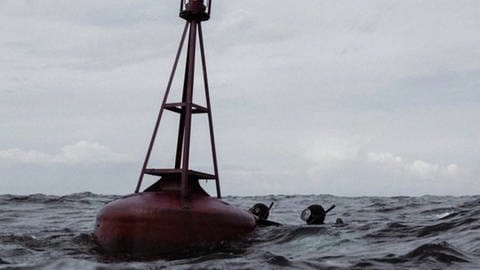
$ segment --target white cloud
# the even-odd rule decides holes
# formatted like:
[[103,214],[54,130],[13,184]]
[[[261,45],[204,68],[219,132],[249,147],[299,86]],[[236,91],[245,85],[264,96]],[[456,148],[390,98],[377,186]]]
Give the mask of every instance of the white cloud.
[[131,161],[127,155],[117,153],[105,146],[94,142],[82,141],[76,142],[78,143],[63,146],[60,153],[52,154],[45,153],[34,150],[27,150],[27,151],[16,148],[4,150],[0,150],[0,160],[5,162],[39,164],[77,164],[86,163],[109,162],[120,162]]
[[375,152],[369,152],[366,157],[366,159],[369,163],[379,165],[384,169],[397,174],[406,174],[424,179],[430,178],[449,177],[455,177],[461,175],[465,170],[460,168],[457,164],[454,163],[444,166],[431,162],[415,159],[417,160],[409,161],[401,157],[388,152],[379,153]]
[[[340,136],[335,136],[331,135],[331,137],[317,140],[309,147],[305,151],[305,158],[313,164],[308,170],[308,174],[313,177],[333,171],[344,170],[356,166],[361,171],[371,173],[374,171],[385,173],[394,177],[407,177],[419,179],[426,179],[453,178],[461,176],[465,176],[468,170],[460,167],[455,163],[451,163],[447,165],[442,165],[432,162],[419,159],[410,159],[388,152],[383,152],[367,151],[360,145]],[[355,177],[362,177],[361,174]]]
[[11,161],[25,163],[45,163],[45,161],[52,161],[53,156],[37,151],[32,150],[30,151],[24,151],[20,149],[16,148],[11,148],[13,149],[1,150],[0,151],[0,159],[4,161]]

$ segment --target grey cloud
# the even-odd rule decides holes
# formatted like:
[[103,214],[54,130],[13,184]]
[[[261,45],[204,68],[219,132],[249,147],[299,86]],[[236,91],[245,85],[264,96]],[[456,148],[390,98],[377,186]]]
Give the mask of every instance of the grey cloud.
[[[212,20],[204,24],[212,99],[224,194],[307,193],[332,193],[346,195],[371,194],[478,193],[480,188],[475,181],[480,173],[475,167],[480,161],[480,129],[476,123],[480,114],[478,94],[479,47],[479,1],[416,1],[362,1],[292,1],[215,1]],[[117,193],[130,191],[138,172],[171,66],[183,23],[177,16],[177,1],[93,1],[69,2],[51,1],[1,1],[0,6],[0,60],[0,149],[36,149],[51,156],[59,154],[61,147],[79,141],[102,142],[132,159],[124,166],[107,161],[102,168],[78,164],[79,176],[70,176],[64,163],[56,172],[31,164],[24,169],[41,176],[46,185],[56,186],[58,193],[85,190],[107,193],[114,191],[108,187],[114,185]],[[404,159],[401,168],[416,167],[445,173],[453,165],[470,173],[457,175],[456,182],[451,182],[440,172],[435,186],[404,169],[402,174],[396,175],[382,162],[368,162],[368,153],[387,154]],[[175,118],[163,122],[154,164],[170,162],[169,143],[175,138]],[[1,179],[17,179],[24,188],[15,188],[11,181],[1,181],[0,188],[6,192],[30,192],[28,174],[4,170]],[[194,152],[196,167],[209,169],[207,132],[200,130]],[[83,185],[62,187],[63,178],[82,179],[89,179],[103,179],[102,184],[89,180]],[[343,154],[335,153],[336,139],[347,142]],[[180,66],[173,89],[178,92],[182,79]],[[306,152],[316,148],[322,149],[314,161]]]

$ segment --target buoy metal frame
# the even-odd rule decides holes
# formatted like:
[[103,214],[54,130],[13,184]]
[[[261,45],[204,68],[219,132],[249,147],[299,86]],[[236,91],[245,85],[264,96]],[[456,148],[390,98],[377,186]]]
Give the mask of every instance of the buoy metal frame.
[[[185,200],[189,198],[191,191],[189,187],[191,180],[198,181],[198,179],[207,180],[215,180],[217,198],[221,198],[221,194],[215,143],[211,106],[209,94],[209,89],[202,29],[201,21],[209,21],[212,1],[194,0],[181,0],[179,16],[187,21],[186,22],[166,89],[143,164],[134,193],[140,192],[141,187],[143,180],[145,174],[170,178],[180,180],[181,197]],[[175,112],[180,114],[178,134],[174,168],[148,168],[150,157],[154,146],[162,116],[165,110]],[[208,116],[208,120],[213,168],[213,174],[191,170],[189,166],[190,144],[192,118],[192,114],[206,113]],[[173,81],[188,31],[188,40],[186,66],[184,78],[184,84],[181,102],[167,103]],[[197,35],[200,47],[202,70],[206,101],[206,107],[193,103],[193,95],[195,68],[195,60]]]
[[[221,197],[210,99],[201,22],[210,19],[211,1],[195,0],[181,0],[180,15],[186,22],[164,96],[134,193],[108,203],[97,215],[94,234],[96,241],[104,252],[113,254],[130,253],[176,253],[192,247],[200,247],[205,244],[212,244],[237,239],[254,230],[256,223],[254,215],[220,200]],[[174,168],[148,168],[149,162],[158,132],[161,119],[165,109],[180,114]],[[192,114],[207,113],[214,173],[211,174],[190,169],[189,162]],[[181,102],[167,103],[168,98],[181,53],[188,33],[188,41],[184,82]],[[195,60],[197,38],[198,38],[201,57],[206,103],[206,107],[193,103]],[[199,184],[199,180],[216,180],[217,199],[210,197]],[[140,192],[143,179],[145,174],[160,176],[159,180]]]

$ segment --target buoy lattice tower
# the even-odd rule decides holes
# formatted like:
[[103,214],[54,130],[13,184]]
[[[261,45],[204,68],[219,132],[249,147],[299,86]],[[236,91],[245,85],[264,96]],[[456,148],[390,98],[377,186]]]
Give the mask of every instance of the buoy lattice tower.
[[[209,20],[211,8],[211,0],[204,1],[202,0],[180,0],[180,17],[186,20],[185,25],[168,83],[158,116],[135,190],[135,194],[140,191],[144,176],[146,174],[168,178],[170,181],[179,183],[183,199],[188,199],[191,190],[190,187],[192,181],[198,181],[198,179],[215,181],[217,197],[221,198],[220,184],[219,179],[211,106],[209,94],[209,89],[204,46],[202,28],[201,22]],[[148,166],[152,150],[154,146],[162,116],[165,110],[172,111],[180,115],[174,168],[149,168]],[[209,127],[211,150],[214,174],[191,170],[190,167],[190,151],[192,120],[192,114],[207,114]],[[187,34],[188,32],[188,38],[186,64],[182,97],[181,102],[167,103],[172,84]],[[206,107],[193,103],[196,49],[197,38],[198,39],[200,52],[206,103]]]
[[[180,17],[186,20],[185,25],[165,93],[155,125],[134,193],[115,200],[107,204],[97,214],[94,233],[95,239],[103,251],[114,254],[126,252],[141,253],[173,253],[193,247],[200,247],[206,244],[217,243],[235,239],[252,231],[256,225],[255,217],[251,213],[233,206],[221,200],[212,116],[201,22],[210,19],[211,0],[180,0]],[[174,165],[170,168],[152,168],[148,166],[163,114],[167,110],[179,114],[178,133]],[[193,114],[206,114],[208,118],[213,169],[214,173],[209,173],[192,170],[189,165],[192,118]],[[188,38],[185,70],[181,102],[167,103],[172,83],[188,33]],[[193,103],[195,60],[197,40],[199,45],[206,106]],[[210,197],[199,184],[199,180],[216,180],[217,198]],[[142,191],[140,191],[145,174],[161,177],[160,179]]]

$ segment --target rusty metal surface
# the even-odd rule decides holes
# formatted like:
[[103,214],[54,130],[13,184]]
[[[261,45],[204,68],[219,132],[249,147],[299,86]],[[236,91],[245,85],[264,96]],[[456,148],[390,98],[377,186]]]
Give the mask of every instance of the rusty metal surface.
[[[188,193],[188,174],[190,158],[190,145],[191,131],[192,109],[193,90],[194,82],[195,60],[196,45],[197,27],[198,22],[194,20],[190,22],[190,33],[188,46],[187,61],[185,76],[185,80],[184,91],[186,98],[185,103],[187,104],[184,115],[184,122],[180,124],[184,127],[183,140],[182,163],[182,173],[181,177],[182,195],[183,198],[187,198],[189,194]],[[180,135],[178,140],[181,140]]]
[[198,28],[199,36],[199,40],[201,56],[202,66],[202,70],[204,81],[204,85],[206,100],[208,111],[208,115],[209,129],[210,135],[211,149],[213,160],[214,173],[216,177],[216,186],[217,198],[221,198],[220,182],[219,181],[218,165],[216,151],[213,124],[211,105],[209,93],[208,77],[207,75],[206,60],[203,39],[203,34],[201,24],[199,24],[199,30]]
[[185,39],[188,27],[188,21],[185,25],[179,46],[177,52],[172,70],[169,79],[160,110],[154,128],[148,148],[147,152],[142,168],[137,184],[135,191],[135,194],[139,192],[144,176],[144,172],[147,167],[151,154],[153,147],[157,134],[160,122],[164,109],[165,104],[166,104],[176,70],[181,53],[182,49]]
[[[157,135],[159,127],[164,110],[172,111],[179,114],[179,122],[176,146],[175,163],[171,170],[181,170],[178,180],[181,186],[181,192],[184,199],[186,199],[190,196],[189,187],[191,181],[198,181],[194,177],[200,173],[204,176],[208,175],[207,179],[215,180],[217,197],[221,199],[221,194],[216,151],[209,89],[203,35],[201,26],[201,22],[209,19],[211,7],[211,1],[195,0],[181,0],[180,9],[180,16],[187,21],[182,36],[165,94],[158,116],[138,181],[136,186],[135,193],[140,191],[144,175],[154,172],[153,168],[147,168]],[[213,168],[213,174],[201,172],[194,174],[190,168],[190,149],[192,118],[192,114],[207,114],[208,120]],[[186,62],[181,102],[167,102],[171,87],[186,36],[188,30],[188,40],[186,58]],[[193,103],[196,52],[197,46],[197,38],[200,46],[202,72],[206,99],[206,105],[204,106]]]
[[[106,205],[97,216],[94,235],[101,248],[105,251],[115,253],[119,251],[134,252],[150,251],[170,253],[192,246],[234,239],[253,230],[256,225],[255,217],[249,212],[233,207],[218,199],[210,197],[199,184],[200,179],[215,180],[217,197],[221,198],[217,159],[207,72],[205,52],[201,22],[210,19],[211,1],[195,0],[181,0],[180,15],[186,22],[164,96],[153,131],[134,194],[121,198]],[[165,110],[178,114],[179,118],[178,133],[176,144],[175,165],[169,168],[153,168],[148,166],[158,132],[161,119]],[[213,174],[190,169],[190,147],[192,123],[192,114],[207,114],[208,120],[213,168]],[[167,102],[177,67],[188,31],[188,40],[182,97],[180,102]],[[195,61],[197,38],[199,43],[206,102],[205,106],[193,103]],[[162,177],[142,192],[140,191],[145,174]]]
[[130,195],[107,204],[97,216],[95,228],[95,234],[97,241],[106,253],[151,251],[160,252],[170,252],[207,243],[211,243],[236,239],[255,229],[255,219],[247,212],[234,207],[218,199],[200,194],[193,194],[188,203],[188,208],[184,205],[180,191],[163,191],[161,192],[146,192]]

